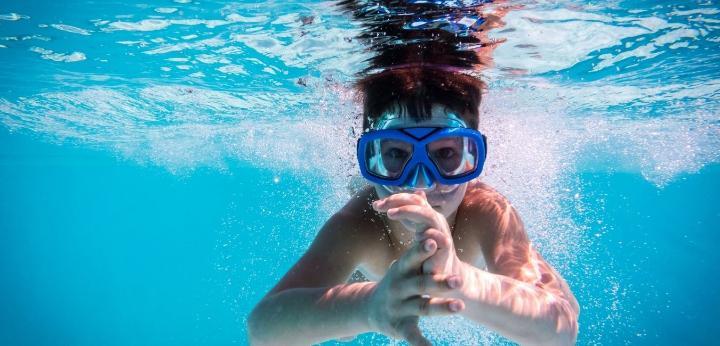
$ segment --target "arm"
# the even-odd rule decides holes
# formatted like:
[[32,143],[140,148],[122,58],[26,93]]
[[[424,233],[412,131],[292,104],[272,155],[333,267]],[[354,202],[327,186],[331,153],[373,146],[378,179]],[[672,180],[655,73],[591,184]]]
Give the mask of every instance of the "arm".
[[413,346],[430,344],[418,327],[419,316],[438,316],[458,313],[464,306],[460,300],[449,298],[427,298],[421,295],[426,292],[441,293],[460,289],[448,285],[448,277],[442,276],[427,277],[418,273],[422,263],[434,254],[438,247],[433,240],[415,244],[392,263],[380,282],[338,284],[346,281],[352,270],[365,258],[378,255],[378,251],[368,250],[387,247],[387,243],[372,232],[362,222],[367,206],[365,198],[358,198],[332,217],[319,233],[309,250],[255,308],[251,314],[248,328],[250,342],[254,344],[273,345],[290,345],[314,343],[330,339],[372,331],[380,332],[394,338],[406,339]]
[[468,318],[496,330],[507,337],[523,344],[536,344],[561,345],[574,344],[577,337],[579,306],[565,281],[532,247],[517,212],[502,195],[482,184],[481,187],[469,194],[468,208],[473,211],[467,214],[471,219],[471,224],[479,226],[480,231],[476,233],[484,254],[489,271],[481,270],[466,263],[462,265],[463,275],[466,281],[462,291],[462,298],[466,303],[466,310],[462,313]]
[[466,285],[460,298],[466,302],[466,308],[463,315],[472,320],[482,324],[523,345],[565,345],[574,344],[577,336],[577,322],[578,310],[573,298],[568,299],[563,295],[554,294],[549,290],[506,276],[488,272],[466,264],[464,266]]
[[261,301],[252,313],[249,322],[250,343],[254,345],[304,345],[313,344],[332,339],[337,339],[351,335],[355,335],[370,331],[370,327],[367,316],[366,302],[376,283],[372,282],[343,284],[332,287],[312,288],[296,288],[288,289],[267,297]]
[[481,246],[489,271],[483,270],[461,261],[457,255],[450,230],[445,218],[430,207],[422,192],[416,195],[408,194],[397,194],[372,204],[376,210],[388,213],[389,218],[401,221],[411,221],[419,225],[420,240],[433,239],[438,243],[438,252],[423,263],[423,273],[428,274],[438,274],[455,275],[461,279],[461,289],[442,296],[463,300],[466,305],[463,315],[474,321],[492,328],[507,337],[524,344],[535,344],[562,345],[574,343],[577,333],[578,304],[563,279],[532,249],[519,217],[504,197],[484,184],[467,191],[462,208],[458,210],[457,218],[466,220],[463,233],[456,236]]
[[323,227],[309,249],[281,280],[258,304],[251,313],[248,322],[250,344],[263,345],[289,345],[318,343],[325,340],[363,333],[370,330],[367,319],[366,301],[375,283],[336,284],[346,281],[361,258],[360,247],[351,246],[359,241],[359,230],[347,221],[353,219],[342,211],[333,216]]

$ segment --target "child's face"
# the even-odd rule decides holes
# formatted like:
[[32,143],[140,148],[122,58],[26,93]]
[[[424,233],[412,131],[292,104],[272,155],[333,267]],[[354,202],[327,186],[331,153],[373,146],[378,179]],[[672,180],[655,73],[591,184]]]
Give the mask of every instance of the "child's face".
[[[428,184],[424,181],[419,186],[423,189],[427,197],[428,203],[437,211],[446,217],[450,216],[457,210],[463,199],[467,188],[467,183],[452,185],[443,185],[436,181],[431,188],[427,188]],[[413,127],[466,127],[465,123],[460,119],[456,117],[450,117],[445,107],[441,105],[434,105],[432,108],[431,118],[418,122],[408,117],[393,117],[381,119],[375,129],[395,129]],[[412,193],[418,189],[389,186],[372,183],[379,198],[382,199],[396,193],[401,193],[403,192]]]

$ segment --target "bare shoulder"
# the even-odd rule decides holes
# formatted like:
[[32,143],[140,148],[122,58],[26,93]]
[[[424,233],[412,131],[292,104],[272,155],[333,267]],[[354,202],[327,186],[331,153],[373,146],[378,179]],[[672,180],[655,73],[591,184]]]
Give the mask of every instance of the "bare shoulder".
[[390,240],[382,215],[372,208],[372,202],[378,198],[372,186],[364,186],[340,212],[346,220],[351,220],[355,224],[352,244],[353,250],[358,256],[355,262],[360,275],[352,278],[353,280],[376,279],[382,276],[389,265],[398,255],[397,250]]
[[486,238],[491,238],[503,236],[497,232],[507,230],[509,226],[513,226],[523,228],[522,222],[517,212],[507,198],[488,184],[478,181],[472,181],[468,187],[464,198],[458,210],[458,219],[463,221],[468,224],[473,225],[472,229],[476,230],[476,235]]
[[521,219],[519,215],[508,199],[491,186],[480,181],[473,181],[468,187],[466,194],[459,209],[457,219],[463,223],[462,231],[464,236],[479,244],[488,267],[491,272],[507,274],[515,269],[508,265],[508,254],[513,253],[512,262],[516,263],[527,259],[527,251],[530,244]]
[[345,223],[353,223],[352,232],[353,236],[361,240],[378,240],[378,236],[384,229],[384,224],[379,214],[372,207],[372,202],[377,199],[374,189],[370,186],[366,186],[356,193],[341,210],[336,213],[334,217],[337,217]]
[[511,207],[510,203],[508,199],[488,184],[478,181],[474,181],[469,184],[462,204],[463,207],[473,210],[475,212],[496,214],[500,211],[506,210]]
[[532,284],[567,300],[575,311],[579,311],[579,306],[568,285],[560,275],[551,265],[547,263],[537,250],[533,248],[520,217],[518,213],[506,197],[488,185],[479,181],[468,187],[461,209],[463,214],[480,244],[490,272],[503,275]]
[[358,241],[365,240],[368,236],[368,229],[372,222],[371,220],[376,213],[373,209],[371,205],[373,198],[372,190],[366,188],[353,195],[347,203],[329,219],[323,228],[320,232],[325,232],[336,233],[337,240],[350,247],[359,247]]
[[382,215],[372,208],[372,202],[377,199],[373,186],[366,186],[357,193],[338,213],[342,215],[342,219],[354,223],[353,231],[353,235],[357,241],[353,244],[358,247],[364,255],[363,261],[370,258],[374,259],[381,252],[385,252],[389,244]]
[[377,242],[377,238],[373,236],[372,221],[375,212],[371,207],[371,203],[369,191],[363,190],[348,201],[344,207],[330,217],[320,230],[309,247],[303,255],[268,294],[272,294],[286,289],[304,287],[325,287],[338,284],[346,281],[359,265],[363,263],[373,248],[373,242]]

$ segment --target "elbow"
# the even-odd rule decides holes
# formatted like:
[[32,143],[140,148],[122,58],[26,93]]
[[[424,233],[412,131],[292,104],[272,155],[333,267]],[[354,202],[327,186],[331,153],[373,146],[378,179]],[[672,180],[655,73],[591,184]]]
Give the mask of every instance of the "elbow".
[[247,334],[248,340],[250,345],[263,345],[259,336],[261,334],[259,329],[258,312],[258,308],[259,304],[252,311],[249,316],[247,322]]
[[564,326],[563,331],[563,339],[564,344],[570,345],[574,345],[576,344],[579,328],[578,320],[579,316],[579,307],[576,301],[572,304],[566,300],[562,299],[561,301],[561,306],[560,310],[562,311],[560,320],[561,319],[565,321],[561,324]]
[[247,322],[247,326],[248,340],[250,345],[259,346],[271,345],[272,344],[271,340],[267,337],[268,335],[266,328],[262,328],[267,324],[262,322],[264,321],[263,314],[265,300],[263,299],[254,307],[249,316]]
[[268,295],[258,302],[249,315],[247,322],[247,333],[249,344],[255,346],[283,345],[281,346],[298,345],[300,342],[297,337],[288,333],[282,326],[289,322],[281,320],[278,324],[278,319],[284,315],[284,308],[275,300],[276,295]]
[[539,344],[540,345],[575,345],[577,340],[578,330],[578,322],[579,312],[577,308],[573,306],[565,299],[559,299],[552,304],[551,312],[552,310],[552,323],[551,328],[546,329],[547,333]]
[[576,345],[578,331],[577,324],[575,324],[575,327],[560,331],[558,331],[551,336],[553,337],[546,342],[542,343],[542,345]]

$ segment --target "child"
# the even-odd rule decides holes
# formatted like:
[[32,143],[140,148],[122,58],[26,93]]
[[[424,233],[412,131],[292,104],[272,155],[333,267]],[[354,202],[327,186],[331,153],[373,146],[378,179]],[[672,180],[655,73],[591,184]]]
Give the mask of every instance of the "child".
[[[259,345],[305,345],[372,331],[407,340],[412,345],[430,345],[418,327],[418,317],[457,314],[490,328],[510,339],[523,344],[567,345],[576,341],[579,306],[565,281],[532,247],[517,212],[501,194],[476,179],[482,169],[487,151],[484,137],[477,131],[481,84],[476,78],[438,65],[406,64],[361,80],[358,86],[364,97],[364,133],[358,143],[358,157],[362,174],[373,184],[363,190],[327,221],[305,254],[252,311],[248,325],[250,342]],[[371,281],[346,283],[357,268]]]

